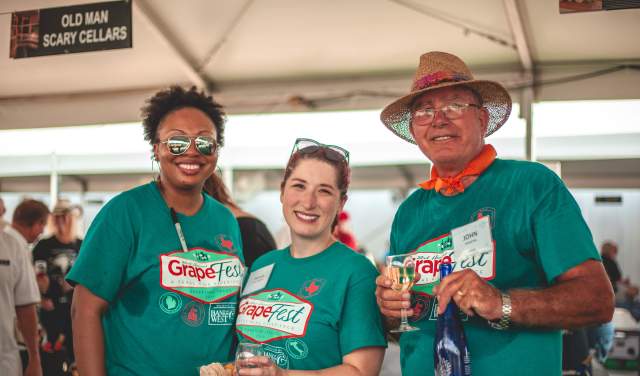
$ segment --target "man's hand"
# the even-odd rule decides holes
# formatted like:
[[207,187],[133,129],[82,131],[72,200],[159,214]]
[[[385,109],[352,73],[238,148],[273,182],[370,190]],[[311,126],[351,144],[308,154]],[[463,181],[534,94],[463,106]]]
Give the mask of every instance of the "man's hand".
[[411,303],[410,302],[411,294],[408,292],[402,292],[391,290],[392,281],[385,276],[384,272],[376,278],[376,300],[382,314],[389,318],[401,318],[401,309],[405,309],[408,316],[412,316],[413,312],[410,307]]
[[438,300],[438,314],[444,313],[446,307],[452,298],[460,309],[469,316],[477,315],[488,320],[499,320],[502,316],[502,299],[501,292],[483,279],[470,269],[465,270],[453,273],[443,279],[438,286],[434,287],[434,292]]

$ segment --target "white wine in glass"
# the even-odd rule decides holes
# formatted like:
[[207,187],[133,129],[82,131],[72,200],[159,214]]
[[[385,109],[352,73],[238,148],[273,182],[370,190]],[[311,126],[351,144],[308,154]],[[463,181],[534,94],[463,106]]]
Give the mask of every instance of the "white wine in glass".
[[[392,280],[392,289],[401,292],[409,291],[414,286],[415,272],[415,266],[413,256],[412,254],[400,254],[400,255],[387,256],[387,265],[386,274],[388,279]],[[401,322],[398,328],[390,330],[392,332],[406,332],[419,330],[419,328],[409,325],[405,308],[401,309]]]

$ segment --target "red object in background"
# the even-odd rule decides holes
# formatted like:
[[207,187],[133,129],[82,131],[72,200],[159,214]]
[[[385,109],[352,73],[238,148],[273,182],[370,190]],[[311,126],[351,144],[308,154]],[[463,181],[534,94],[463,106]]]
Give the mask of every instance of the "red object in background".
[[345,211],[341,211],[338,216],[338,222],[336,227],[334,231],[334,235],[338,240],[346,245],[350,248],[354,250],[358,250],[357,242],[355,237],[349,228],[345,224],[350,218],[349,214]]
[[343,243],[354,250],[357,250],[357,243],[355,237],[349,233],[343,232],[338,231],[336,235],[339,241]]

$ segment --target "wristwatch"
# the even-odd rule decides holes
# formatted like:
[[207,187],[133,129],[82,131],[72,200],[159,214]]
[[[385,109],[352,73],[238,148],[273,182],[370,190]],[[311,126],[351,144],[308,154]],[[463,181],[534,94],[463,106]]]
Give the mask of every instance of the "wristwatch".
[[511,318],[512,308],[510,295],[506,293],[501,293],[502,303],[502,317],[498,320],[494,321],[488,320],[488,324],[493,328],[499,330],[504,330],[509,328],[511,323]]

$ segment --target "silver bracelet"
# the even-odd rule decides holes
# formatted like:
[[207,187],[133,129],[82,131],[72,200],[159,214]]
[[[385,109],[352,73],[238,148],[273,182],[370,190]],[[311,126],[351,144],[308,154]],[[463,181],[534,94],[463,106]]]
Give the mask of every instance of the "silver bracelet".
[[510,295],[505,293],[501,293],[502,303],[502,317],[498,321],[494,321],[488,320],[488,324],[493,328],[499,330],[504,330],[509,328],[511,324],[511,318],[512,308]]

